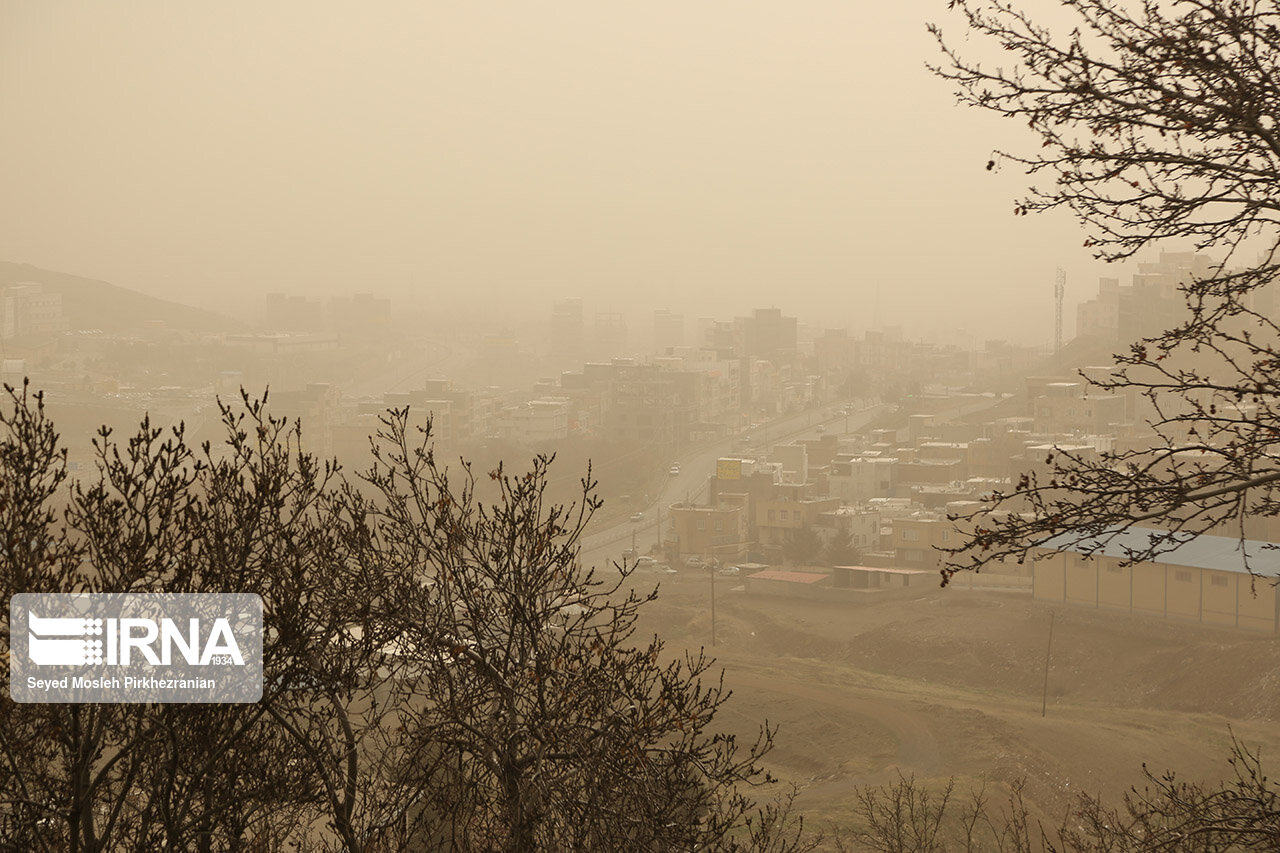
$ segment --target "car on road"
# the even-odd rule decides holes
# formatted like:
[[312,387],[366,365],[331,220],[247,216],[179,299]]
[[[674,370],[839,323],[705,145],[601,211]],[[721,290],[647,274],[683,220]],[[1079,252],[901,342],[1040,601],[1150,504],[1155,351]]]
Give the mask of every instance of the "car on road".
[[669,469],[669,476],[678,476],[681,472],[681,467],[679,463],[673,463]]
[[635,512],[630,517],[630,521],[635,522],[639,522],[644,520],[644,512]]
[[651,568],[657,565],[658,561],[654,558],[650,556],[645,555],[637,558],[635,564],[637,568]]
[[731,577],[739,577],[741,573],[739,566],[728,566],[719,570],[718,574],[722,576]]

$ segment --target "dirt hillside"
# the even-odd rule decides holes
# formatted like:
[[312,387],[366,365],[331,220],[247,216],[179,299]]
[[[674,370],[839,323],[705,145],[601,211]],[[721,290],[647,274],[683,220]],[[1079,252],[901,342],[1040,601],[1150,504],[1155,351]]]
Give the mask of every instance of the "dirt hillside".
[[[1050,819],[1063,814],[1075,791],[1084,790],[1117,800],[1130,786],[1141,783],[1143,763],[1157,772],[1171,768],[1187,779],[1220,780],[1230,775],[1226,759],[1232,733],[1274,756],[1280,743],[1280,638],[1079,608],[1054,607],[1046,715],[1041,716],[1051,609],[1023,593],[933,588],[874,595],[855,603],[828,603],[746,596],[740,587],[717,583],[717,657],[735,694],[723,716],[726,727],[746,738],[764,718],[780,727],[768,764],[778,776],[801,787],[799,806],[819,827],[848,826],[854,821],[852,793],[858,785],[891,783],[900,773],[936,784],[955,776],[963,787],[984,783],[1000,788],[1025,777],[1033,808]],[[710,643],[709,582],[686,573],[663,583],[658,601],[651,605],[643,627],[664,637],[673,652]]]

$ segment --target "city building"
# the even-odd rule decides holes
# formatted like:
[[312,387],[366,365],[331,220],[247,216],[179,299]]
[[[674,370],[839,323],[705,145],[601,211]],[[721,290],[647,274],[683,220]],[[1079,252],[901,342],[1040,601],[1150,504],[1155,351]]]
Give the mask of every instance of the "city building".
[[1121,285],[1118,278],[1101,278],[1097,296],[1077,306],[1077,336],[1090,336],[1114,344],[1127,344],[1177,326],[1186,316],[1186,303],[1180,288],[1193,280],[1207,276],[1210,272],[1212,263],[1209,257],[1192,252],[1161,252],[1157,262],[1138,263],[1139,272],[1133,276],[1131,285]]
[[570,412],[570,399],[562,397],[545,397],[502,408],[497,418],[498,432],[502,438],[524,445],[537,445],[566,439],[569,434]]
[[7,340],[51,336],[67,331],[68,323],[63,311],[63,303],[61,294],[46,291],[41,283],[22,282],[0,290],[0,339]]
[[556,301],[553,306],[550,328],[549,352],[558,365],[576,364],[581,362],[585,355],[583,302],[581,298],[574,297]]
[[663,354],[672,348],[685,346],[685,316],[663,309],[659,309],[654,312],[653,323],[653,343],[655,351]]

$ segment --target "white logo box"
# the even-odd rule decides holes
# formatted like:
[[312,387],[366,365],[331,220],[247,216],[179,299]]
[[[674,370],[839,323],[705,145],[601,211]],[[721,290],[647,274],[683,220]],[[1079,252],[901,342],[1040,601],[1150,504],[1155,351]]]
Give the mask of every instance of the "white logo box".
[[259,595],[246,593],[159,594],[155,593],[94,593],[76,594],[18,593],[10,599],[10,696],[21,703],[243,703],[259,701],[262,694],[262,604]]

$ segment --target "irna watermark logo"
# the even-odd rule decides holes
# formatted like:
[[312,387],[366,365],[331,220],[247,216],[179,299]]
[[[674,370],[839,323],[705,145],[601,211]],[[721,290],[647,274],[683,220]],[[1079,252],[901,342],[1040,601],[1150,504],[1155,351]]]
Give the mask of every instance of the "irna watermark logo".
[[251,594],[17,594],[10,601],[10,693],[16,702],[254,702],[262,696],[262,610],[259,596]]

